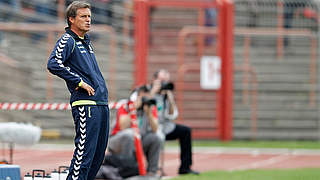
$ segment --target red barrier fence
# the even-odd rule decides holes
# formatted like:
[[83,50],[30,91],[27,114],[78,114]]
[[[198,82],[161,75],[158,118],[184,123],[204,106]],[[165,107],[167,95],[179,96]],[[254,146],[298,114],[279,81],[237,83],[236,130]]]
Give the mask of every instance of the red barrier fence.
[[[68,103],[27,103],[17,103],[3,102],[1,103],[0,104],[0,110],[70,110],[71,108],[70,104]],[[123,104],[127,102],[126,100],[120,100],[122,101],[114,102],[110,102],[109,104],[109,108],[112,109],[117,109]]]

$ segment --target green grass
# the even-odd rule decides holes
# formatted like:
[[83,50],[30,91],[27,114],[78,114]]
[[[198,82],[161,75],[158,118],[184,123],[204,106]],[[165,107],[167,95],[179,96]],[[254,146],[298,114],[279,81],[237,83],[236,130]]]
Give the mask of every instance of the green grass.
[[[224,142],[216,140],[193,140],[193,146],[196,147],[220,147],[249,148],[276,148],[297,149],[320,149],[320,142],[318,141],[264,141],[249,141],[251,140],[243,141],[238,140],[236,141],[232,141]],[[39,142],[41,143],[58,144],[73,144],[73,139],[43,139]],[[166,145],[169,146],[178,146],[178,141],[166,141]]]
[[185,175],[174,178],[171,179],[174,180],[319,180],[320,178],[320,169],[293,169],[289,170],[255,170],[235,171],[231,172],[223,171],[212,171],[204,173],[202,173],[199,175]]
[[[278,148],[297,149],[320,149],[320,142],[318,141],[235,141],[223,142],[215,140],[195,140],[197,141],[193,141],[193,146],[196,147],[227,147],[248,148]],[[168,141],[167,140],[166,145],[171,146],[177,146],[179,142],[175,141]]]

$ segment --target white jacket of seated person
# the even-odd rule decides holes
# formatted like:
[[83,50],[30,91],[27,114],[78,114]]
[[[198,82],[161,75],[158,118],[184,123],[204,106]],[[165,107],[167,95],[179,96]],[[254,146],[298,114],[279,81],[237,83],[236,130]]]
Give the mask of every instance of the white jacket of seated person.
[[165,96],[160,94],[156,94],[155,97],[157,104],[158,116],[160,127],[160,128],[165,135],[169,134],[170,133],[175,129],[176,125],[174,121],[178,116],[178,110],[177,106],[174,106],[173,109],[173,113],[171,114],[169,114],[169,107],[170,107],[168,99],[165,99]]

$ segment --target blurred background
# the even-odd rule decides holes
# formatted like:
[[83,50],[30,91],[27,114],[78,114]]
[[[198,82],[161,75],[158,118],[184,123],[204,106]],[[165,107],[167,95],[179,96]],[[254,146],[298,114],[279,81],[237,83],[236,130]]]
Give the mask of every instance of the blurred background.
[[[232,121],[232,139],[289,140],[320,140],[319,81],[320,74],[319,51],[319,0],[233,0],[234,26],[232,53],[233,57],[233,75]],[[209,32],[219,26],[219,7],[199,6],[211,1],[203,0],[184,0],[181,6],[154,5],[149,8],[148,35],[147,64],[139,68],[135,63],[135,46],[137,39],[134,38],[136,13],[133,0],[91,0],[92,10],[93,29],[90,33],[98,62],[109,87],[111,101],[114,102],[127,97],[133,88],[139,71],[146,71],[146,80],[150,81],[154,72],[160,68],[168,69],[176,85],[183,83],[183,97],[176,92],[180,113],[179,122],[193,127],[193,139],[214,139],[218,137],[214,132],[220,129],[217,120],[217,90],[207,90],[200,87],[200,61],[203,56],[218,56],[217,44],[219,37]],[[69,103],[69,96],[63,81],[49,74],[46,70],[48,56],[57,39],[65,30],[64,10],[71,1],[67,0],[0,0],[0,102],[12,102]],[[29,122],[41,126],[44,138],[72,138],[74,134],[73,122],[70,111],[10,111],[0,110],[0,122]],[[205,27],[200,34],[193,34],[183,37],[183,32],[201,27]],[[180,48],[184,48],[184,70],[178,62]],[[193,1],[200,4],[192,8]],[[183,44],[178,42],[184,38]],[[164,0],[164,3],[171,4]]]

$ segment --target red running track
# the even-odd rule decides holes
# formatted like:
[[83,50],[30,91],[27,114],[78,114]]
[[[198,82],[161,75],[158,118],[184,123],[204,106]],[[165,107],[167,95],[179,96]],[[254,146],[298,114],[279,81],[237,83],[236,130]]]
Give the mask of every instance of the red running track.
[[[251,169],[290,168],[320,168],[320,151],[297,150],[293,151],[280,149],[241,149],[219,148],[194,148],[193,159],[193,169],[197,170],[201,172],[212,170],[226,170],[230,171],[235,170]],[[26,172],[30,172],[34,169],[43,169],[50,173],[53,169],[57,169],[60,166],[68,166],[73,153],[73,148],[70,146],[64,146],[62,149],[58,144],[56,148],[54,145],[41,145],[41,147],[23,148],[18,148],[14,151],[13,164],[20,165],[21,169],[21,175],[23,176]],[[167,176],[176,176],[179,165],[179,153],[177,149],[169,147],[171,148],[166,148],[164,158],[165,158],[164,169]],[[4,156],[0,155],[1,160]],[[8,157],[8,153],[4,155]]]

